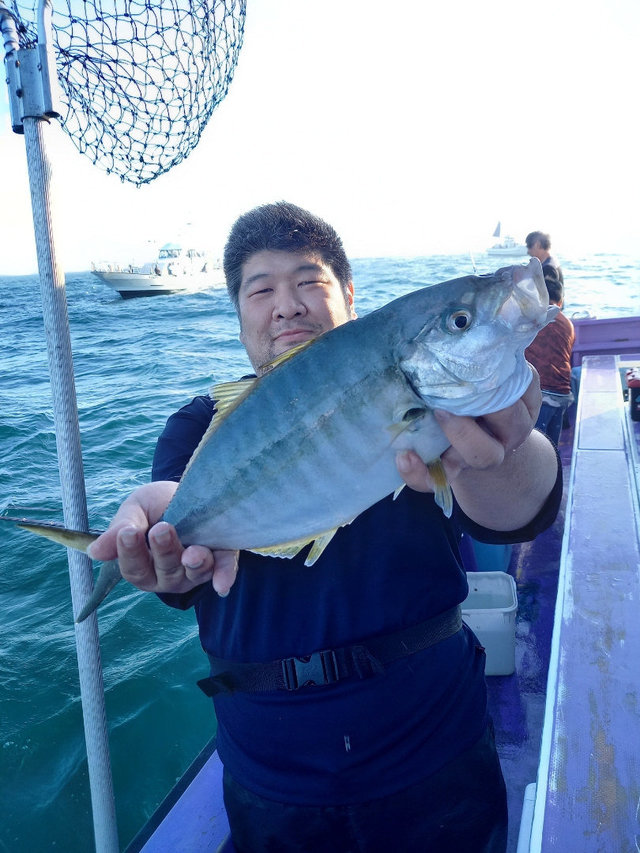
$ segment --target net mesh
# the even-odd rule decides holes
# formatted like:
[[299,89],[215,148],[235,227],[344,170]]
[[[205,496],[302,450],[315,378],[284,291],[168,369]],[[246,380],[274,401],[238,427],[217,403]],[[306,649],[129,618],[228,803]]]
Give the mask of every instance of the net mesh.
[[[197,143],[215,107],[224,99],[232,79],[243,40],[246,0],[68,0],[54,0],[52,19],[56,61],[63,102],[62,125],[79,150],[108,172],[138,185],[148,183],[186,158]],[[20,47],[28,47],[37,41],[35,3],[14,0],[12,7],[19,21]]]

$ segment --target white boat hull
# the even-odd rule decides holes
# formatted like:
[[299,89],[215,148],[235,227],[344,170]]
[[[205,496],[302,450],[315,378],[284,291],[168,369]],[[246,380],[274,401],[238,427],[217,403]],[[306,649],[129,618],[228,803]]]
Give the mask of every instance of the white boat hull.
[[495,246],[491,247],[486,250],[487,255],[491,256],[512,257],[523,257],[527,255],[527,247],[524,245],[515,245],[513,246]]
[[116,291],[124,298],[128,298],[180,292],[195,292],[211,288],[221,288],[225,286],[224,276],[222,270],[217,269],[210,272],[176,275],[121,271],[93,270],[92,273],[104,283]]

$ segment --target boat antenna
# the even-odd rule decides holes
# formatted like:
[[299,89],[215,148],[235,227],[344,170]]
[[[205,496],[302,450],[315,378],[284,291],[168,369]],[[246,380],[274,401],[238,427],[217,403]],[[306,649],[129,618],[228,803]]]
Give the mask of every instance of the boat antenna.
[[[52,165],[46,144],[53,120],[59,120],[77,148],[104,169],[138,185],[149,182],[185,158],[195,146],[214,108],[227,94],[243,39],[246,0],[157,0],[119,12],[115,3],[102,9],[102,0],[85,0],[81,19],[75,0],[61,0],[54,14],[52,0],[39,0],[30,8],[27,0],[0,0],[0,32],[3,38],[11,124],[15,133],[24,135],[51,386],[65,526],[88,531],[88,516],[64,274],[58,254],[53,199]],[[110,760],[97,620],[96,614],[74,625],[93,815],[96,853],[116,853],[119,849]],[[67,550],[73,611],[77,615],[92,592],[93,574],[89,557],[74,550]]]

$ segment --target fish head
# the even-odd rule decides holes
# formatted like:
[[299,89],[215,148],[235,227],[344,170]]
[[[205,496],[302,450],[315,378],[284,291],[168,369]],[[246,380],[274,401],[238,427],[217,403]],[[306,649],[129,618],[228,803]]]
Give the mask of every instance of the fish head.
[[[442,288],[440,300],[433,292],[434,306],[426,322],[410,344],[408,355],[401,360],[401,368],[416,391],[430,408],[441,408],[456,414],[477,416],[508,407],[523,395],[531,380],[531,370],[524,357],[524,351],[542,327],[552,320],[559,309],[550,305],[540,262],[533,257],[526,266],[510,266],[486,276],[471,276],[436,286]],[[437,311],[437,301],[444,302],[444,306]]]

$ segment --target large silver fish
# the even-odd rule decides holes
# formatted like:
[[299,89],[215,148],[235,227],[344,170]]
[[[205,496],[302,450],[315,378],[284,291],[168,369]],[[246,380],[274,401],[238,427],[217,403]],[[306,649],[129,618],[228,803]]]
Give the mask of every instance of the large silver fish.
[[[313,541],[306,563],[316,561],[338,527],[349,523],[367,508],[403,486],[394,461],[398,450],[413,449],[430,467],[439,484],[436,499],[446,513],[451,513],[451,494],[438,459],[449,444],[431,412],[436,408],[477,417],[512,405],[527,389],[532,375],[522,353],[538,332],[558,311],[550,306],[540,263],[534,258],[525,266],[510,266],[489,275],[469,276],[423,288],[397,299],[361,319],[348,322],[277,358],[261,378],[215,386],[212,391],[218,409],[162,518],[175,526],[182,543],[225,549],[245,549],[289,558]],[[21,526],[83,551],[98,534],[80,534],[57,527],[22,521]],[[77,618],[79,622],[94,610],[121,577],[116,561],[103,564],[94,593]]]

